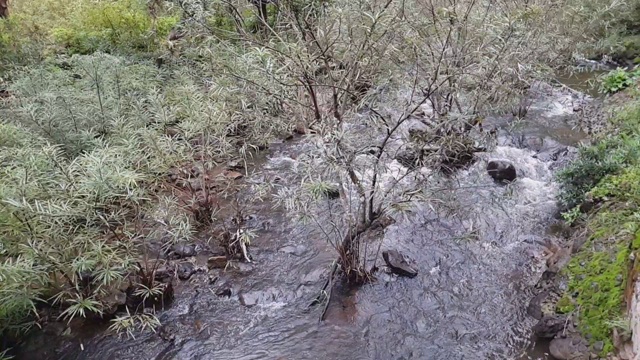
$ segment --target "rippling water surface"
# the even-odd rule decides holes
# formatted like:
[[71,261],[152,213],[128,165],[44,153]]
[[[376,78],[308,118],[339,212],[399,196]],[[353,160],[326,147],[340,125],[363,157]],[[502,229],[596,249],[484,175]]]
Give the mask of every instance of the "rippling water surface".
[[[158,334],[144,335],[132,340],[122,340],[104,334],[91,337],[79,336],[56,352],[51,350],[37,352],[40,359],[299,359],[520,359],[530,345],[529,331],[534,321],[526,315],[525,308],[541,271],[540,244],[548,235],[547,229],[556,212],[555,196],[558,189],[553,180],[555,163],[538,153],[574,144],[583,136],[563,123],[573,112],[574,96],[550,90],[536,98],[524,124],[513,126],[498,118],[488,122],[501,127],[498,146],[490,153],[479,154],[477,162],[439,185],[431,203],[419,205],[406,219],[400,219],[385,230],[383,248],[400,250],[416,264],[419,275],[411,280],[381,273],[376,282],[350,292],[336,292],[324,322],[318,321],[322,308],[309,306],[324,282],[335,255],[320,234],[295,222],[267,202],[254,208],[257,224],[270,222],[271,226],[260,231],[251,248],[255,263],[224,273],[212,284],[205,274],[194,276],[190,283],[181,283],[176,290],[177,300],[160,317],[164,327]],[[304,144],[292,143],[275,146],[253,178],[281,176],[287,182],[286,173]],[[486,173],[486,160],[496,158],[510,160],[518,170],[518,181],[508,186],[497,186]],[[231,284],[234,295],[230,298],[217,297],[214,292],[223,283]],[[32,359],[35,353],[26,353],[21,358]]]

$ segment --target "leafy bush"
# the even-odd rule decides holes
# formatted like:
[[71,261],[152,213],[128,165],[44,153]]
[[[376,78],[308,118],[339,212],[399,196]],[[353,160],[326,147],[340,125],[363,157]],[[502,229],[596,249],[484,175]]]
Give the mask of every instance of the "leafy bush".
[[[128,64],[122,59],[104,55],[100,55],[93,57],[74,57],[70,59],[27,69],[16,74],[17,79],[9,89],[22,100],[19,104],[11,109],[14,116],[11,120],[31,129],[50,142],[61,146],[65,153],[72,157],[91,149],[100,143],[100,139],[112,135],[114,130],[114,122],[125,113],[134,114],[133,110],[141,105],[135,100],[137,96],[150,95],[154,86],[159,86],[161,79],[160,74],[154,66]],[[139,114],[128,120],[139,126],[143,126],[144,121]],[[64,72],[60,67],[67,68]]]
[[[45,302],[61,305],[61,318],[103,314],[110,309],[109,296],[132,280],[135,286],[152,288],[154,284],[142,284],[144,268],[139,265],[148,241],[159,241],[163,248],[192,238],[196,219],[191,208],[200,204],[197,191],[172,190],[179,185],[167,184],[168,174],[177,168],[198,166],[207,171],[229,158],[267,141],[276,132],[286,128],[287,122],[263,122],[263,107],[242,110],[251,92],[242,92],[231,80],[220,77],[220,83],[208,82],[205,88],[200,76],[178,71],[163,74],[154,64],[139,61],[135,63],[107,54],[62,58],[18,72],[10,89],[12,96],[0,104],[5,117],[0,125],[0,229],[0,333],[26,323],[22,319]],[[167,128],[172,128],[179,134],[167,135]],[[194,181],[189,175],[180,181]],[[223,87],[232,95],[224,96]]]
[[98,51],[112,51],[113,49],[143,51],[151,51],[157,48],[159,39],[164,39],[179,19],[175,16],[166,16],[152,19],[148,12],[144,3],[137,0],[120,0],[116,1],[103,1],[94,6],[88,7],[84,11],[77,14],[76,21],[52,29],[52,35],[57,44],[63,46],[71,53],[89,54]]
[[636,80],[640,74],[640,68],[633,71],[629,71],[619,68],[604,75],[600,78],[600,92],[607,94],[612,94],[622,90],[634,84]]
[[625,166],[635,163],[640,155],[640,138],[632,136],[628,137],[612,137],[601,141],[595,145],[581,148],[578,159],[557,175],[562,187],[562,191],[560,199],[565,208],[572,208],[584,201],[585,194],[598,184],[606,175],[617,173]]

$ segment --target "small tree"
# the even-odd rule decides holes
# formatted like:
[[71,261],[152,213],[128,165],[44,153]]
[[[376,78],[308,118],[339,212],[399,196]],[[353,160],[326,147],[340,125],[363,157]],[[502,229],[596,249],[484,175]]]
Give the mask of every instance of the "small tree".
[[[287,116],[313,129],[312,138],[317,150],[301,158],[308,171],[301,173],[309,187],[280,193],[284,204],[308,215],[311,208],[307,203],[318,198],[317,194],[335,182],[342,199],[342,207],[333,206],[331,211],[345,211],[340,221],[316,222],[331,227],[325,233],[338,252],[340,266],[349,279],[359,282],[368,277],[357,238],[384,214],[415,197],[415,190],[423,185],[428,177],[420,176],[420,165],[455,167],[457,163],[470,160],[476,147],[470,131],[486,116],[501,112],[511,112],[510,106],[517,106],[532,82],[549,74],[550,67],[560,64],[565,54],[561,35],[554,26],[555,5],[542,1],[483,2],[471,0],[457,1],[431,0],[402,1],[368,1],[303,2],[295,1],[278,2],[278,22],[268,29],[268,37],[240,30],[233,43],[216,37],[210,61],[221,73],[241,81],[256,92],[280,105],[281,111],[277,116]],[[242,64],[221,61],[219,54],[238,49],[235,44],[239,44],[244,55]],[[409,161],[402,160],[401,151],[409,149],[413,151]],[[393,162],[396,157],[409,168],[401,171]],[[403,186],[403,181],[415,176],[412,186]],[[299,202],[289,200],[295,195]],[[312,194],[303,194],[313,188]]]

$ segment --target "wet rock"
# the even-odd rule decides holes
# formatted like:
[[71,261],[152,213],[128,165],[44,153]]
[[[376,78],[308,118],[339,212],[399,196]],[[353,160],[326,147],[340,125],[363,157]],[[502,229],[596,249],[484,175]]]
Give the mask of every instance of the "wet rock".
[[552,340],[549,346],[549,351],[553,357],[559,360],[589,360],[590,356],[590,352],[585,340],[577,337],[570,337],[566,338],[557,338]]
[[196,271],[195,266],[193,263],[189,262],[183,262],[179,264],[178,263],[177,272],[179,279],[184,280],[188,280]]
[[189,257],[194,256],[197,254],[195,245],[189,244],[176,244],[171,247],[171,251],[176,257],[181,258]]
[[209,257],[207,261],[207,265],[209,269],[224,269],[227,265],[227,257],[222,255],[223,256],[215,256]]
[[232,294],[232,288],[230,284],[226,283],[216,290],[215,294],[220,297],[230,297]]
[[297,256],[301,256],[302,255],[306,252],[307,248],[303,245],[298,245],[296,246],[290,245],[282,247],[278,250],[281,252]]
[[155,280],[158,281],[163,282],[167,282],[171,280],[172,275],[167,266],[161,266],[156,269],[155,274]]
[[177,331],[178,331],[177,325],[176,325],[172,323],[168,323],[164,325],[158,330],[158,334],[163,340],[167,341],[171,341],[175,340]]
[[410,266],[402,254],[397,251],[393,250],[388,250],[383,252],[383,258],[388,267],[392,270],[391,271],[398,275],[412,278],[417,276],[417,270]]
[[546,315],[541,318],[537,324],[533,327],[533,331],[536,336],[540,338],[548,338],[546,339],[554,338],[557,334],[562,332],[567,324],[567,317],[563,315]]
[[261,296],[261,292],[245,292],[247,293],[242,293],[239,295],[239,299],[241,304],[247,307],[251,307],[256,305],[259,303]]
[[521,134],[516,134],[518,135],[513,135],[512,144],[519,148],[523,148],[538,152],[542,151],[545,146],[545,138],[533,135]]
[[553,148],[541,151],[532,157],[539,159],[544,162],[554,162],[561,158],[562,156],[566,156],[568,153],[568,147],[564,146]]
[[302,277],[301,281],[303,285],[308,285],[316,283],[320,281],[327,269],[321,268],[318,269],[316,269]]
[[509,182],[513,182],[517,177],[516,169],[513,164],[508,161],[504,160],[490,160],[487,166],[487,172],[495,181],[505,183]]
[[254,270],[254,266],[250,263],[242,262],[237,262],[235,263],[235,267],[239,273],[249,273],[253,271]]
[[542,306],[543,302],[548,298],[549,292],[548,291],[544,291],[532,298],[527,308],[527,313],[532,317],[538,320],[542,319],[543,314],[542,310]]

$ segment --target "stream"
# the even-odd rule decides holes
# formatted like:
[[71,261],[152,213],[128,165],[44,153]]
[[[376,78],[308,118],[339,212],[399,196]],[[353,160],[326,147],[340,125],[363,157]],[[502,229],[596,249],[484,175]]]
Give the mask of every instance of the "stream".
[[[382,359],[545,359],[544,348],[536,345],[530,334],[536,320],[527,315],[526,308],[545,266],[542,242],[557,235],[551,229],[557,218],[555,171],[571,160],[576,145],[586,136],[566,123],[589,97],[564,89],[543,86],[532,98],[531,106],[524,121],[514,122],[509,116],[487,119],[485,126],[498,126],[498,145],[490,153],[478,153],[476,162],[441,183],[432,203],[417,205],[412,214],[385,229],[382,249],[395,249],[406,255],[419,271],[416,278],[401,278],[383,271],[379,273],[377,281],[350,292],[338,292],[333,296],[324,321],[319,321],[321,306],[309,307],[328,275],[336,254],[318,231],[299,223],[267,202],[254,204],[251,223],[260,230],[251,247],[254,262],[223,271],[202,272],[176,285],[174,303],[158,315],[163,325],[159,332],[138,335],[135,339],[121,339],[97,330],[72,332],[62,341],[44,332],[21,350],[18,359],[116,359],[121,360],[162,359]],[[286,174],[305,147],[303,140],[273,145],[257,170],[247,181],[278,177],[290,182]],[[486,172],[488,159],[506,159],[515,165],[519,179],[508,186],[496,184]],[[223,286],[231,289],[231,297],[215,295]]]

